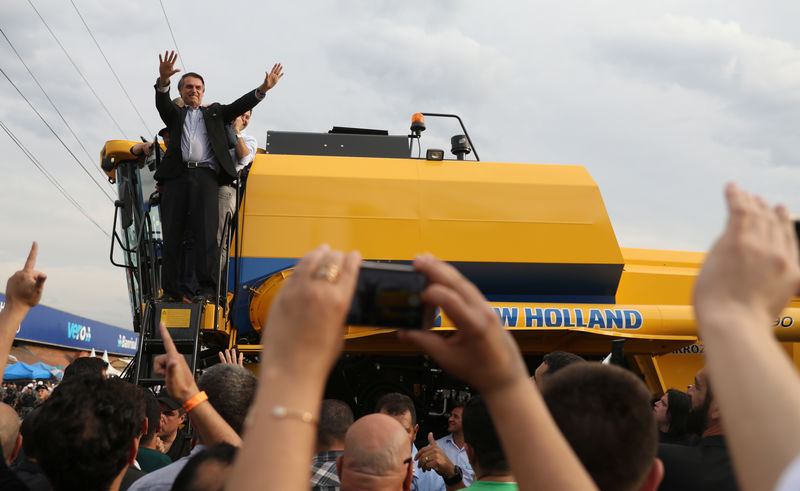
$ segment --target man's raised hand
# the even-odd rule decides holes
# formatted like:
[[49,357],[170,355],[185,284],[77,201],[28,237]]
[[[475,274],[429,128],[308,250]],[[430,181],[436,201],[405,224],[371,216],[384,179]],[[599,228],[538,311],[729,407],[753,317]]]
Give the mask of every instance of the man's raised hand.
[[193,375],[184,357],[178,351],[163,321],[159,326],[166,353],[156,357],[154,361],[154,374],[165,376],[167,389],[172,397],[183,403],[190,398],[199,392]]
[[6,289],[7,308],[16,308],[21,307],[28,309],[37,305],[41,299],[46,278],[45,274],[34,269],[38,251],[38,246],[37,242],[33,242],[29,255],[22,270],[16,272],[8,279]]
[[178,57],[175,51],[166,51],[163,56],[159,53],[159,70],[160,86],[166,86],[169,82],[170,77],[181,70],[173,67]]
[[284,74],[282,71],[283,66],[279,63],[276,63],[270,72],[266,72],[266,76],[264,82],[259,88],[260,92],[265,92],[269,90],[275,86]]
[[443,477],[450,478],[455,472],[454,465],[436,442],[432,433],[428,433],[428,445],[420,449],[417,453],[414,459],[419,467],[424,471],[432,470]]

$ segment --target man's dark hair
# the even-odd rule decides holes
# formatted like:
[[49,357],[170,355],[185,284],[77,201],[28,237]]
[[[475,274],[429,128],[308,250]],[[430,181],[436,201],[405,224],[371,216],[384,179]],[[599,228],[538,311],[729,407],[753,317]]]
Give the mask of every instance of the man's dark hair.
[[55,491],[81,489],[92,491],[106,490],[128,463],[134,439],[139,435],[144,418],[144,405],[134,386],[117,378],[79,377],[61,383],[58,390],[43,404],[35,420],[35,426],[33,430],[37,461]]
[[577,363],[565,368],[549,378],[543,389],[542,394],[550,412],[557,425],[599,488],[603,490],[629,490],[640,487],[652,467],[656,454],[658,441],[656,421],[650,402],[651,394],[643,382],[632,373],[620,367],[595,363]]
[[481,396],[476,396],[467,403],[462,414],[462,423],[465,442],[470,445],[475,453],[476,462],[483,474],[500,475],[510,474],[511,470],[508,464],[487,406]]
[[87,356],[89,357],[81,357],[76,359],[65,368],[62,380],[62,383],[70,380],[74,377],[80,378],[89,377],[103,377],[103,371],[107,370],[108,366],[108,363],[97,357]]
[[317,431],[317,445],[321,447],[329,447],[338,443],[343,444],[345,437],[347,431],[354,421],[353,413],[350,407],[342,401],[334,399],[326,399],[322,401],[318,426]]
[[228,467],[232,465],[238,449],[230,444],[224,443],[205,449],[190,458],[176,478],[171,489],[174,491],[207,491],[209,489],[209,483],[203,482],[203,478],[209,473],[201,473],[201,468],[210,464],[216,464],[218,467],[210,471],[212,474],[219,474],[219,467]]
[[691,408],[691,399],[689,395],[677,389],[667,389],[667,412],[670,418],[670,425],[667,435],[671,437],[683,437],[687,432],[687,425],[688,415]]
[[210,404],[233,429],[241,436],[245,418],[254,399],[257,386],[257,379],[251,372],[241,366],[224,363],[220,363],[209,368],[202,374],[197,383],[200,390],[205,391],[208,396]]
[[561,351],[554,351],[544,355],[543,362],[546,363],[548,368],[546,374],[549,376],[569,365],[578,362],[584,362],[585,360],[578,355],[569,352]]
[[[701,404],[701,405],[696,408],[690,408],[687,418],[687,431],[694,434],[701,435],[708,428],[710,421],[710,409],[713,398],[712,388],[707,376],[705,381],[706,385],[705,398]],[[691,396],[690,398],[690,407],[691,405]]]
[[185,78],[190,77],[200,79],[203,85],[203,89],[205,86],[204,80],[202,76],[194,72],[188,72],[181,76],[181,77],[178,83],[178,88],[179,92],[182,89],[184,81]]
[[401,415],[408,411],[410,412],[412,422],[412,426],[417,425],[417,417],[414,403],[408,395],[396,392],[385,394],[378,399],[375,408],[375,412],[378,413],[383,411],[390,415],[397,416]]
[[148,421],[147,433],[141,438],[140,445],[149,443],[155,438],[161,416],[161,407],[155,395],[149,388],[139,387],[138,390],[141,398],[145,405],[145,415]]
[[461,401],[457,401],[453,403],[452,403],[450,407],[450,412],[455,409],[460,408],[463,410],[468,402]]

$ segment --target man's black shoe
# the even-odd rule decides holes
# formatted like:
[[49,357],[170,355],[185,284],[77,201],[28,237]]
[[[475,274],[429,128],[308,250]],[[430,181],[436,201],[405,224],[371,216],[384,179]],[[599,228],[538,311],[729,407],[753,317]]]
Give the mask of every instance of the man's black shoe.
[[[192,303],[207,303],[214,304],[215,295],[197,295],[192,298]],[[217,305],[222,305],[219,303],[217,303]]]
[[179,303],[182,301],[181,300],[177,298],[167,294],[163,294],[155,299],[159,302],[174,303]]

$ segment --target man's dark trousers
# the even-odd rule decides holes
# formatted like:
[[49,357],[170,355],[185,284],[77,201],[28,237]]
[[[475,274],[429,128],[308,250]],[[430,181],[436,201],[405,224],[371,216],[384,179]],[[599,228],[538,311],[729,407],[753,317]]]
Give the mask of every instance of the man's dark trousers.
[[195,269],[199,290],[196,294],[212,298],[216,293],[216,285],[219,268],[219,251],[216,239],[216,232],[218,224],[218,199],[218,179],[215,170],[203,167],[185,169],[178,177],[164,181],[161,196],[161,215],[164,244],[162,259],[162,281],[165,295],[177,299],[181,298],[179,281],[184,225],[189,228],[191,234],[194,239]]

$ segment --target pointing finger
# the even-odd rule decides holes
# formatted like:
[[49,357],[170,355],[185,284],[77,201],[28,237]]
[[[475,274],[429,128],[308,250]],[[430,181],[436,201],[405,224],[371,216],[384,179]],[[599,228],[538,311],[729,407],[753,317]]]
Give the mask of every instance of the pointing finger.
[[178,354],[176,347],[169,333],[165,323],[161,322],[159,326],[165,350],[167,354],[171,357]]
[[38,252],[38,244],[35,240],[32,244],[31,249],[27,258],[23,270],[31,270],[34,268]]
[[438,447],[438,445],[435,440],[432,432],[429,432],[428,437],[428,441],[431,446],[435,446]]

